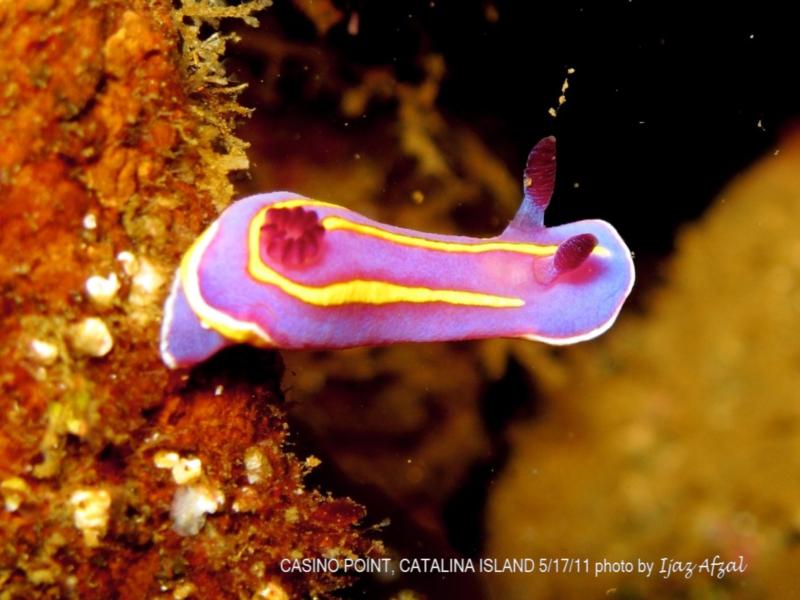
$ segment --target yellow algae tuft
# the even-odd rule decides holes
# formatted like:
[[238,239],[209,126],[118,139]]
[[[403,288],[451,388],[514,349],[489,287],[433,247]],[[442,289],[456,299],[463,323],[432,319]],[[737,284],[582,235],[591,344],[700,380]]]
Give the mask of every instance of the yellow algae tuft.
[[216,30],[222,18],[239,18],[252,27],[258,26],[258,21],[252,14],[271,5],[272,0],[247,0],[232,5],[204,0],[180,0],[172,13],[173,20],[181,38],[182,48],[181,58],[189,95],[197,95],[201,100],[190,107],[200,123],[194,134],[198,136],[200,157],[205,164],[207,178],[199,187],[208,191],[218,209],[224,207],[232,196],[233,188],[227,178],[229,172],[249,168],[249,161],[245,152],[248,145],[237,136],[234,131],[238,118],[249,115],[251,111],[238,104],[237,98],[247,85],[231,83],[222,61],[228,43],[239,39],[235,33],[224,34],[214,30],[209,36],[202,33],[203,25],[209,25]]
[[10,512],[14,512],[19,508],[23,501],[31,492],[30,488],[26,482],[20,477],[11,477],[0,482],[0,494],[4,499],[5,509]]

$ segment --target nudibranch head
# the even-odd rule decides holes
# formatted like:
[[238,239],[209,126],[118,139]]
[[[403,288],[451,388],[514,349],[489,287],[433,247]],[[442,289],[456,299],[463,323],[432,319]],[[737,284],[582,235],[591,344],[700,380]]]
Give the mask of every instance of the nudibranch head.
[[320,224],[318,215],[316,211],[297,206],[290,208],[271,207],[266,213],[265,222],[261,229],[262,243],[267,255],[275,261],[284,266],[294,268],[303,266],[311,262],[319,255],[324,229]]
[[541,214],[547,209],[551,198],[555,179],[556,163],[556,140],[552,135],[541,140],[532,150],[528,159],[523,178],[523,191],[525,196]]

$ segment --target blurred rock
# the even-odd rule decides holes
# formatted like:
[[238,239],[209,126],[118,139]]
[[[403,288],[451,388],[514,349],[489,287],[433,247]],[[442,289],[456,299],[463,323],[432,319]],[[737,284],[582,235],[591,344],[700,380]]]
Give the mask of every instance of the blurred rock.
[[489,555],[504,557],[564,557],[614,561],[643,559],[660,563],[661,557],[699,563],[718,554],[725,561],[743,558],[749,567],[744,575],[732,574],[721,580],[697,572],[688,580],[681,573],[668,578],[621,574],[509,574],[489,579],[498,598],[598,597],[608,593],[629,598],[682,597],[774,598],[791,596],[796,585],[800,526],[797,499],[800,489],[800,405],[797,401],[800,347],[800,240],[795,229],[800,218],[800,139],[796,134],[730,184],[703,218],[678,237],[676,255],[669,265],[666,284],[652,295],[643,315],[624,313],[620,323],[600,340],[567,351],[568,378],[545,380],[546,410],[536,422],[520,425],[513,430],[511,462],[493,490],[488,518]]

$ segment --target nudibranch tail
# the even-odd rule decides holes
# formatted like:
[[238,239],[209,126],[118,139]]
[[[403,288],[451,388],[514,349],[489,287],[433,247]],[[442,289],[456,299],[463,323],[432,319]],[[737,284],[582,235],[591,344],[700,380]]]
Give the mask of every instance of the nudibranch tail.
[[544,217],[555,183],[555,138],[545,138],[531,151],[525,171],[524,198],[516,216],[500,236],[484,239],[419,232],[380,223],[340,206],[281,191],[251,196],[234,203],[187,250],[166,304],[160,349],[165,363],[172,368],[195,365],[228,344],[243,343],[286,349],[329,349],[403,342],[421,342],[500,337],[524,338],[563,345],[593,338],[612,326],[634,282],[634,269],[630,251],[614,228],[604,221],[588,220],[545,228]]
[[204,326],[188,302],[178,273],[175,279],[169,296],[165,306],[161,332],[160,352],[163,360],[168,367],[173,368],[188,366],[201,362],[232,343],[216,331]]

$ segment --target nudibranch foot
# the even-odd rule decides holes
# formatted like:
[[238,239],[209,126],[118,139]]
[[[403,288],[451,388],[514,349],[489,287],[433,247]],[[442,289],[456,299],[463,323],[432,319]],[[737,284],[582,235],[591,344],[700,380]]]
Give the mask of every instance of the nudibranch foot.
[[255,195],[235,202],[205,231],[184,255],[165,310],[160,351],[167,366],[185,368],[201,361],[228,344],[243,343],[283,349],[329,349],[403,342],[422,342],[504,337],[536,340],[554,344],[570,344],[598,336],[613,324],[634,282],[632,255],[614,227],[601,220],[586,220],[553,227],[543,224],[555,181],[555,138],[544,138],[530,153],[523,180],[524,200],[510,224],[499,236],[483,239],[421,232],[379,223],[343,207],[285,192]]

